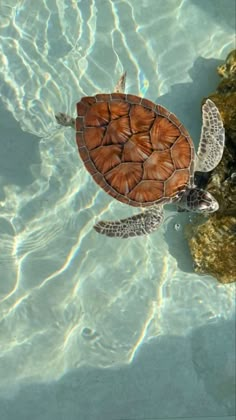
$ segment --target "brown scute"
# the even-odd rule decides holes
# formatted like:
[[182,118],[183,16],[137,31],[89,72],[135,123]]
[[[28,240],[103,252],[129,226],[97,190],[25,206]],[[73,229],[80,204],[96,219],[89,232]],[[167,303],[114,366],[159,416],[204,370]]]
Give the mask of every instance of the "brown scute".
[[90,154],[91,158],[93,161],[96,167],[99,171],[100,173],[104,174],[116,166],[121,162],[121,158],[122,150],[120,145],[112,145],[108,146],[102,146],[98,148],[91,151]]
[[148,158],[151,155],[152,151],[152,147],[150,143],[150,138],[148,132],[144,132],[146,133],[141,133],[132,135],[129,140],[125,143],[123,151],[122,160],[122,161],[129,162],[142,162]]
[[117,192],[112,188],[111,187],[106,181],[104,177],[103,179],[104,185],[103,187],[104,191],[108,193],[110,195],[116,198],[119,196],[119,193]]
[[143,106],[147,107],[153,110],[155,109],[155,104],[151,101],[147,99],[144,98],[142,99],[140,104]]
[[96,100],[94,96],[86,96],[88,97],[84,97],[81,99],[81,103],[82,102],[88,105],[89,106],[91,106],[94,102],[95,104]]
[[126,100],[126,97],[127,95],[123,93],[112,93],[111,96],[112,100]]
[[119,118],[111,121],[107,127],[106,132],[104,136],[102,144],[104,145],[115,144],[121,144],[126,142],[130,136],[131,134],[129,118],[127,117],[121,117]]
[[82,147],[85,146],[84,137],[83,133],[81,132],[77,132],[76,135],[76,142],[78,147]]
[[93,178],[96,183],[102,188],[105,190],[107,186],[106,182],[103,176],[103,175],[98,172],[94,174],[93,173]]
[[153,122],[155,116],[154,112],[146,108],[145,108],[141,105],[133,105],[131,106],[130,115],[130,121],[131,129],[133,133],[144,132],[149,130],[151,125]]
[[77,117],[76,120],[76,129],[77,133],[78,131],[82,131],[84,127],[84,118],[82,117]]
[[86,168],[88,171],[92,176],[98,172],[95,166],[91,160],[87,160],[89,161],[84,162],[84,164]]
[[157,114],[166,118],[168,118],[170,114],[170,113],[166,108],[162,106],[157,104],[155,108],[155,110],[157,113]]
[[132,104],[140,104],[142,100],[142,98],[135,95],[132,95],[128,94],[127,97],[127,101]]
[[79,152],[81,158],[84,162],[89,160],[90,158],[88,151],[86,147],[80,147],[78,148]]
[[[143,207],[150,206],[150,204],[150,203],[147,204],[134,201],[135,200],[128,199],[128,204],[134,207]],[[152,206],[153,204],[153,203],[151,204]]]
[[142,165],[138,163],[122,163],[113,169],[108,173],[105,176],[106,179],[113,188],[121,194],[126,195],[141,181],[142,177]]
[[171,113],[168,118],[171,122],[179,128],[183,125],[182,124],[178,118],[177,118],[175,114]]
[[149,180],[144,180],[139,183],[128,195],[129,198],[134,201],[142,203],[149,202],[154,202],[161,199],[163,196],[164,189],[164,185],[162,182]]
[[149,179],[161,181],[164,181],[170,177],[174,170],[173,161],[172,163],[171,155],[169,150],[164,150],[166,151],[157,151],[153,152],[149,158],[145,161],[143,166],[144,168],[144,172],[143,177],[148,180]]
[[80,116],[85,116],[88,109],[88,105],[84,102],[81,101],[77,103],[77,115]]
[[175,196],[178,191],[181,191],[185,189],[185,188],[188,184],[190,176],[189,170],[187,169],[182,169],[184,170],[179,170],[175,172],[171,178],[166,181],[165,186],[165,196],[167,197],[171,197]]
[[171,150],[172,158],[174,162],[176,169],[181,169],[188,168],[190,164],[191,160],[191,149],[190,145],[188,141],[185,136],[180,136],[177,140],[173,146]]
[[110,94],[98,94],[94,97],[96,97],[97,102],[102,102],[100,101],[105,102],[106,102],[110,100],[111,96]]
[[84,140],[87,147],[90,150],[94,149],[102,145],[102,140],[105,132],[105,128],[103,127],[86,127],[84,130]]
[[[130,199],[127,197],[118,193],[116,195],[116,199],[125,204],[129,204],[134,205],[130,203]],[[115,196],[112,194],[111,194],[111,195]]]
[[151,129],[151,140],[154,150],[162,150],[169,149],[178,137],[179,137],[180,133],[179,129],[172,123],[167,119],[163,117],[157,116]]
[[89,109],[85,117],[85,126],[96,126],[104,125],[108,123],[110,118],[109,113],[108,107],[108,103],[106,102],[97,102],[99,103],[94,103]]
[[109,105],[109,107],[111,115],[111,119],[116,119],[123,116],[128,116],[130,108],[130,106],[127,102],[121,101],[112,101]]
[[[186,128],[182,125],[180,128],[181,134],[189,139],[190,139],[190,136]],[[192,143],[192,140],[191,141]]]

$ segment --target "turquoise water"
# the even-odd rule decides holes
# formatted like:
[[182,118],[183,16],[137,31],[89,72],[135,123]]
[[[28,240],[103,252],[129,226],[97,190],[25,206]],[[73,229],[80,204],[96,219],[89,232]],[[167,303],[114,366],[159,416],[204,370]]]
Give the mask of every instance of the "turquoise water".
[[53,114],[59,111],[75,114],[75,104],[81,96],[112,91],[121,73],[127,71],[127,92],[144,96],[167,107],[181,119],[197,144],[201,126],[200,104],[202,97],[213,91],[219,82],[215,68],[234,47],[234,0],[138,0],[130,1],[94,0],[47,0],[35,2],[28,0],[2,0],[0,4],[0,92],[1,98],[0,221],[0,388],[2,419],[15,419],[16,413],[26,418],[24,407],[38,419],[70,418],[93,419],[131,419],[233,415],[234,285],[219,285],[213,277],[194,274],[188,248],[184,238],[184,227],[192,216],[179,214],[171,207],[166,210],[166,223],[154,234],[147,237],[127,240],[110,239],[97,234],[91,227],[99,220],[125,217],[138,211],[112,199],[97,187],[83,167],[78,155],[72,130],[58,127]]

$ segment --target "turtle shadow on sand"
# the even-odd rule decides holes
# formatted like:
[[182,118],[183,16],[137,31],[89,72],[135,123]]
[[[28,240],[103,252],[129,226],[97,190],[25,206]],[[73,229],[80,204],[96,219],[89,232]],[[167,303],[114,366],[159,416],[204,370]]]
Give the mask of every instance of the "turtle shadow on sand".
[[[51,368],[54,375],[57,379],[46,382],[42,380],[38,366],[35,367],[35,377],[29,377],[28,381],[16,376],[16,385],[4,390],[5,394],[0,396],[0,419],[32,418],[36,420],[42,420],[41,412],[46,413],[44,420],[54,419],[61,420],[67,418],[74,420],[83,418],[87,420],[122,419],[138,419],[157,418],[156,413],[163,418],[201,418],[224,418],[233,415],[235,409],[234,386],[234,373],[232,367],[235,363],[234,348],[234,320],[219,319],[214,323],[205,318],[204,325],[193,328],[182,336],[177,334],[171,335],[167,333],[154,338],[145,344],[140,345],[134,359],[130,364],[117,367],[102,368],[98,366],[90,367],[85,363],[79,368],[65,367],[63,376]],[[65,354],[65,360],[69,359],[70,354]],[[38,376],[42,383],[37,383]],[[49,374],[51,367],[48,363]],[[60,356],[60,347],[57,352]],[[14,396],[14,390],[18,391]]]
[[164,226],[164,237],[168,247],[169,254],[173,256],[176,261],[178,267],[182,272],[189,273],[193,273],[194,269],[193,262],[189,248],[187,240],[184,233],[184,227],[189,221],[189,213],[177,213],[172,216],[168,217],[168,212]]

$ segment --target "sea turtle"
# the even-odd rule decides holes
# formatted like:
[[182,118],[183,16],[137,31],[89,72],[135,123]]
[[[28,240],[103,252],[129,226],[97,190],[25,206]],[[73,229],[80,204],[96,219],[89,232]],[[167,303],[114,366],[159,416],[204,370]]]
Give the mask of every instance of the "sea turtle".
[[96,183],[110,195],[123,203],[142,208],[141,213],[118,221],[100,221],[94,227],[97,232],[113,237],[125,238],[148,234],[156,230],[164,220],[163,205],[169,203],[177,203],[178,207],[188,211],[203,213],[209,213],[217,211],[219,206],[214,197],[208,192],[196,187],[194,183],[194,171],[208,172],[215,168],[221,159],[223,153],[225,136],[223,124],[218,110],[214,103],[208,99],[202,108],[202,127],[200,143],[196,155],[193,142],[189,134],[177,117],[165,108],[141,97],[124,93],[126,76],[124,73],[115,88],[115,93],[107,94],[100,94],[90,97],[83,97],[77,104],[77,118],[75,119],[63,113],[56,114],[56,121],[63,126],[71,126],[76,129],[76,140],[79,152],[84,164]]

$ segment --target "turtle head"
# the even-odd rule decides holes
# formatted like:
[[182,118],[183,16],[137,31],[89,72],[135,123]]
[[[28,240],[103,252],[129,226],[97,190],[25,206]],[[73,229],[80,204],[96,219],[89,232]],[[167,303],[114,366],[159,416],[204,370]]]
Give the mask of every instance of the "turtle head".
[[199,188],[195,187],[196,188],[191,188],[187,189],[183,195],[178,203],[178,205],[182,208],[186,210],[195,212],[200,213],[211,213],[215,212],[219,209],[219,205],[217,201],[209,192]]

